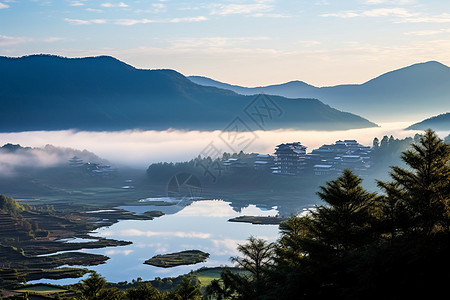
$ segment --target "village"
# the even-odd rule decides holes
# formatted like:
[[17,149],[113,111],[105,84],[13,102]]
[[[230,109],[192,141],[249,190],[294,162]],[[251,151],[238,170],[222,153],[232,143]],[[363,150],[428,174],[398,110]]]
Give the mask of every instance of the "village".
[[334,144],[324,145],[307,153],[307,147],[298,142],[284,143],[277,145],[273,155],[253,153],[246,155],[237,155],[222,160],[222,166],[225,171],[237,171],[243,168],[250,168],[278,175],[291,176],[297,176],[313,174],[317,176],[332,175],[340,173],[345,169],[349,169],[361,176],[365,175],[372,165],[371,156],[372,149],[368,146],[361,145],[355,140],[338,140]]

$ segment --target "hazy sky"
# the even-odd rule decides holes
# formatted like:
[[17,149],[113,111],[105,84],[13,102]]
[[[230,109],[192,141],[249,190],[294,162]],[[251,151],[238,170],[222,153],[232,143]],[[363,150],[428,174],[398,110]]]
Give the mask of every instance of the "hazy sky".
[[343,83],[361,83],[385,72],[419,62],[436,60],[450,66],[450,0],[302,0],[288,1],[264,0],[242,1],[237,0],[189,1],[159,0],[148,1],[70,0],[0,0],[0,55],[19,56],[36,53],[47,53],[73,57],[100,55],[111,55],[138,68],[172,68],[186,75],[202,75],[230,83],[251,86],[280,83],[291,80],[301,80],[317,86],[332,85]]

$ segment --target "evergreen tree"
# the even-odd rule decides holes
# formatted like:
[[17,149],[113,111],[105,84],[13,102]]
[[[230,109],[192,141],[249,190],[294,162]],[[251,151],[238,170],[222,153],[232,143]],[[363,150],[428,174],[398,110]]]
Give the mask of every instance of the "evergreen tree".
[[221,275],[221,280],[215,280],[206,289],[207,294],[215,297],[218,299],[262,299],[269,287],[268,273],[273,266],[274,244],[268,242],[263,239],[258,239],[254,237],[249,237],[248,243],[239,245],[237,249],[244,256],[240,257],[232,257],[231,260],[240,268],[248,272],[248,274],[238,274],[232,273],[229,269],[225,269]]
[[81,293],[81,299],[98,300],[103,299],[103,293],[105,292],[107,283],[105,279],[98,274],[97,272],[93,271],[88,278],[83,280],[79,283],[77,287]]
[[139,300],[143,299],[154,300],[158,300],[162,299],[162,296],[159,290],[153,287],[150,283],[146,282],[147,283],[139,282],[137,288],[131,288],[127,290],[126,295],[128,299],[133,300]]
[[373,147],[374,149],[378,149],[379,147],[379,140],[376,136],[373,140]]
[[319,206],[316,210],[312,211],[314,225],[312,229],[315,235],[315,239],[324,245],[338,252],[353,249],[365,244],[370,238],[370,225],[371,215],[370,211],[376,199],[376,194],[365,191],[361,185],[362,179],[355,175],[349,170],[344,170],[343,174],[337,179],[326,183],[326,186],[320,187],[319,196],[328,205]]
[[274,247],[273,243],[268,243],[263,239],[258,239],[254,237],[250,237],[248,240],[248,243],[238,245],[237,249],[244,257],[232,257],[231,259],[237,266],[246,270],[250,272],[254,277],[257,282],[261,281],[265,271],[271,266]]
[[413,149],[403,152],[402,159],[410,168],[393,167],[391,172],[392,182],[386,182],[378,181],[378,185],[385,191],[384,203],[385,215],[390,220],[393,227],[391,231],[401,230],[401,232],[430,234],[438,231],[449,230],[450,204],[450,146],[446,144],[431,130],[427,130],[421,137],[419,143],[411,145]]
[[176,289],[174,293],[178,296],[177,299],[184,300],[200,300],[201,298],[200,283],[196,277],[193,277],[189,275],[184,275],[180,284]]
[[389,142],[389,138],[385,135],[382,139],[380,143],[380,147],[382,148],[386,148],[388,146]]

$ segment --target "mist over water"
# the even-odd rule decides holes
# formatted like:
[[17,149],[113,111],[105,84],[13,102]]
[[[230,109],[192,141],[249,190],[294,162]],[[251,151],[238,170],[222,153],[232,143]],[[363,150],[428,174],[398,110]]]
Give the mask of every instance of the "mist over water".
[[[222,152],[235,152],[236,148],[232,149],[220,137],[221,131],[186,131],[178,130],[150,131],[130,130],[114,132],[92,132],[67,130],[65,131],[44,131],[9,133],[0,133],[0,144],[10,143],[33,147],[42,147],[48,144],[61,147],[68,147],[80,150],[87,150],[93,152],[100,157],[117,166],[129,166],[141,168],[146,168],[149,164],[157,162],[169,162],[186,161],[197,157],[211,142]],[[270,131],[254,131],[255,137],[253,141],[239,149],[249,153],[254,152],[265,154],[273,154],[275,146],[281,143],[299,141],[308,148],[308,153],[324,144],[333,143],[338,140],[355,139],[363,145],[371,146],[374,136],[380,139],[385,135],[401,139],[413,135],[422,131],[403,130],[414,122],[380,123],[380,127],[335,131],[317,131],[287,130],[283,129]],[[450,132],[438,132],[442,139]]]

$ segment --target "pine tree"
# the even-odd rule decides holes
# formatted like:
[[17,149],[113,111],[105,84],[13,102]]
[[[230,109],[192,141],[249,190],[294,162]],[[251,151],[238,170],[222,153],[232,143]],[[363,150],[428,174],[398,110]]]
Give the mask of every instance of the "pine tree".
[[316,240],[334,250],[338,252],[352,249],[364,244],[371,237],[369,233],[370,229],[370,221],[371,217],[370,210],[377,197],[376,194],[367,192],[361,185],[362,179],[355,175],[349,170],[344,170],[343,174],[335,180],[329,182],[324,186],[320,187],[318,194],[320,198],[329,205],[319,206],[316,211],[312,212],[314,223],[313,230],[315,230]]
[[401,158],[410,167],[407,169],[393,166],[390,175],[393,181],[389,182],[378,181],[378,185],[385,191],[386,195],[383,202],[385,213],[392,225],[391,232],[400,231],[400,233],[421,233],[428,235],[436,232],[450,229],[450,146],[445,144],[432,130],[427,130],[420,138],[419,142],[411,145],[412,149],[404,152]]

